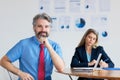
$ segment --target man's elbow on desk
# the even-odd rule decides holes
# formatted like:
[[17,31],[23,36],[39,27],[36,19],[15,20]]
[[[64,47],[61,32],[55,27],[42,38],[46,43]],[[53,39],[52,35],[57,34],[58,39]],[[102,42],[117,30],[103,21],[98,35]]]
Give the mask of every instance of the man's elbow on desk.
[[61,65],[63,66],[57,68],[56,66],[56,68],[58,72],[63,72],[64,68],[65,68],[65,64]]

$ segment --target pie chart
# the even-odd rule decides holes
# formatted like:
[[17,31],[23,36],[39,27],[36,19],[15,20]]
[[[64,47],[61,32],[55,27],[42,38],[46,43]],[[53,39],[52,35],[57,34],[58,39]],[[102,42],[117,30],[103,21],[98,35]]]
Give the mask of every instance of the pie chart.
[[82,18],[78,18],[77,20],[76,18],[75,24],[77,28],[83,28],[84,27],[86,23],[84,19]]
[[102,34],[103,37],[107,37],[108,35],[107,31],[103,31]]

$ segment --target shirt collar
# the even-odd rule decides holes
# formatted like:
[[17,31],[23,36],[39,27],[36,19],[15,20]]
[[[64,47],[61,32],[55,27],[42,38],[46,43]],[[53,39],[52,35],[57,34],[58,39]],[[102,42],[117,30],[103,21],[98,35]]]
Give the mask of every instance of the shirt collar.
[[34,37],[33,35],[34,42],[38,45],[40,45],[40,43],[35,35]]

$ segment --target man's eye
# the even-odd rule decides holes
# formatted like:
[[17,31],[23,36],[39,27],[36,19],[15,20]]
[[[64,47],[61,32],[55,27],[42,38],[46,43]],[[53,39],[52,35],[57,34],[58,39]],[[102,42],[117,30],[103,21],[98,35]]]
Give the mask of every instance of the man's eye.
[[50,26],[46,25],[45,28],[48,28]]
[[38,27],[43,27],[40,25],[38,25]]

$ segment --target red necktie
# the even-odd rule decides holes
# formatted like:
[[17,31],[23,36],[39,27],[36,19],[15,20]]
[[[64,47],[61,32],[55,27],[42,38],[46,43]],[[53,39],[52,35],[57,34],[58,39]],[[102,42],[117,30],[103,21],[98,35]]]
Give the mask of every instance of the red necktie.
[[39,58],[38,71],[38,80],[44,80],[45,78],[45,69],[44,56],[44,45],[42,44],[40,44],[40,51]]

